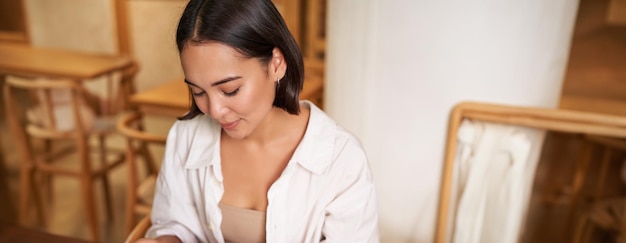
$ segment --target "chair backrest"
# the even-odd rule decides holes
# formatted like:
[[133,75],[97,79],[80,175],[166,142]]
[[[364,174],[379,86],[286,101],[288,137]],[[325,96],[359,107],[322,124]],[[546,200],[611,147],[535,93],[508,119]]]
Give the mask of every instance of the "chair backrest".
[[[92,121],[90,109],[83,104],[82,97],[83,90],[79,83],[66,80],[49,80],[41,79],[37,80],[6,77],[3,90],[7,118],[16,147],[23,164],[36,167],[51,173],[79,176],[80,172],[90,171],[90,150],[88,140]],[[52,166],[49,162],[63,158],[73,151],[77,151],[81,170],[77,170],[67,167]],[[59,147],[52,149],[53,141],[61,141],[66,141]],[[44,147],[40,146],[39,142],[44,142]],[[30,190],[22,188],[21,190]]]
[[135,108],[131,104],[129,100],[130,96],[134,94],[136,91],[135,77],[139,70],[139,65],[135,61],[130,67],[125,69],[121,72],[119,85],[116,91],[116,95],[112,97],[112,101],[110,105],[112,108],[109,112],[117,115],[120,111],[130,110]]
[[[497,234],[509,234],[507,240],[494,242],[514,242],[519,239],[519,226],[524,217],[525,210],[524,206],[517,205],[519,210],[515,213],[516,222],[510,222],[510,212],[503,212],[508,216],[501,219],[496,218],[501,211],[494,212],[493,205],[485,202],[489,198],[483,197],[484,201],[470,199],[470,207],[464,207],[464,194],[471,190],[485,192],[501,186],[489,184],[493,177],[503,176],[486,170],[499,169],[510,165],[512,171],[516,161],[528,161],[528,148],[534,144],[525,142],[523,136],[505,141],[513,141],[509,144],[493,139],[500,135],[491,133],[488,146],[496,147],[496,153],[488,154],[482,153],[482,159],[475,158],[481,156],[480,145],[471,142],[477,140],[475,134],[478,129],[485,135],[487,124],[474,130],[465,128],[468,123],[487,123],[491,126],[496,125],[496,130],[508,125],[516,126],[514,129],[525,128],[535,129],[539,131],[552,131],[579,134],[626,138],[626,118],[616,116],[566,110],[511,106],[481,103],[473,103],[465,102],[457,105],[450,114],[447,142],[444,163],[435,238],[435,242],[439,243],[448,242],[484,242],[484,235],[476,235],[486,229],[490,235],[489,239],[498,238]],[[510,163],[490,164],[487,169],[479,169],[478,183],[474,183],[473,188],[469,189],[472,177],[465,172],[463,167],[467,168],[486,158],[487,162],[495,160]],[[508,200],[528,189],[529,185],[520,185],[528,181],[510,181],[510,178],[503,178],[513,186],[510,194],[504,193],[498,194],[496,200]],[[472,224],[474,219],[489,221],[499,227],[508,224],[515,230],[494,232],[492,227],[483,228],[482,225]],[[502,156],[502,146],[517,147],[507,151],[506,156]],[[479,204],[483,205],[477,211],[475,206]],[[507,220],[499,225],[497,220]],[[508,134],[518,135],[517,131]],[[459,235],[462,231],[468,234]],[[488,139],[481,138],[481,142]],[[479,179],[487,177],[491,179]]]
[[7,77],[4,89],[5,102],[8,118],[17,128],[25,125],[27,135],[46,139],[61,138],[69,138],[75,136],[84,137],[93,124],[94,120],[94,113],[85,103],[83,96],[85,92],[80,84],[67,80],[27,79]]
[[[166,135],[159,135],[151,133],[145,131],[141,114],[136,112],[131,112],[120,117],[117,124],[117,131],[127,138],[126,155],[128,172],[127,183],[127,203],[126,207],[127,219],[127,231],[130,232],[135,225],[135,218],[136,214],[146,215],[150,214],[154,192],[154,187],[158,171],[158,167],[148,148],[151,145],[159,145],[164,146],[166,141]],[[138,166],[139,156],[142,156],[146,165],[147,176],[141,176],[139,167]]]
[[133,243],[137,241],[139,239],[144,237],[151,225],[150,216],[148,215],[144,217],[139,221],[139,222],[132,230],[128,235],[125,241],[125,243]]

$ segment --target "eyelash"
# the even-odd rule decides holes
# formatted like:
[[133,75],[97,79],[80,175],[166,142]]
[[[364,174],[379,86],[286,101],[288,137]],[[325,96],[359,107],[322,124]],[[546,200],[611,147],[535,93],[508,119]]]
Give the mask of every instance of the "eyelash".
[[239,90],[239,88],[235,89],[234,91],[230,92],[226,92],[222,91],[225,96],[230,97],[231,97],[237,94]]
[[202,91],[197,93],[193,93],[191,94],[195,97],[203,96],[202,95],[206,92]]
[[[222,92],[225,96],[230,97],[234,96],[238,93],[239,89],[239,88],[235,89],[234,91],[230,92],[226,92],[222,91]],[[198,97],[203,95],[204,93],[205,95],[205,91],[203,91],[196,93],[192,93],[193,96]]]

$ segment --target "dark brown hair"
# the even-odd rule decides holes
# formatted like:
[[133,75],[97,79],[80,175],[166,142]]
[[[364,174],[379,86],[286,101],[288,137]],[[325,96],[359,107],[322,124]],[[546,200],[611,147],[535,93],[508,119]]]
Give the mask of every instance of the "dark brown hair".
[[[299,94],[303,86],[304,68],[301,51],[287,27],[282,17],[270,0],[190,0],[187,5],[180,19],[177,30],[176,37],[177,46],[180,54],[187,43],[200,43],[213,41],[225,44],[233,48],[248,58],[257,58],[263,64],[268,64],[272,57],[274,47],[282,51],[287,66],[286,75],[280,80],[273,103],[275,107],[281,108],[291,114],[299,114]],[[190,93],[191,105],[188,113],[178,119],[184,120],[190,119],[202,113]]]

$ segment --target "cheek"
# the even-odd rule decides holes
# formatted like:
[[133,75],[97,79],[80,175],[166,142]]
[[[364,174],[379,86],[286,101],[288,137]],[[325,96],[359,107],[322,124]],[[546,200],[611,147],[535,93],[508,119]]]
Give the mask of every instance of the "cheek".
[[271,107],[273,103],[275,91],[273,86],[263,82],[257,82],[255,86],[250,89],[245,96],[243,94],[239,101],[247,107],[251,109],[258,110],[267,110],[262,107]]
[[258,110],[259,100],[257,99],[257,95],[256,90],[252,89],[253,90],[247,90],[239,93],[237,96],[230,100],[229,104],[229,108],[234,112],[241,115],[250,114],[257,110]]

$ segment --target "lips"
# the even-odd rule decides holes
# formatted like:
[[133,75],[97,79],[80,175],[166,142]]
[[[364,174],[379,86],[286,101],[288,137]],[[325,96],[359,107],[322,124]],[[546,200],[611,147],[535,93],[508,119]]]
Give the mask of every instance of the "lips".
[[227,123],[221,123],[219,124],[223,127],[221,128],[228,130],[233,129],[237,126],[240,121],[241,120],[238,120],[233,122]]

